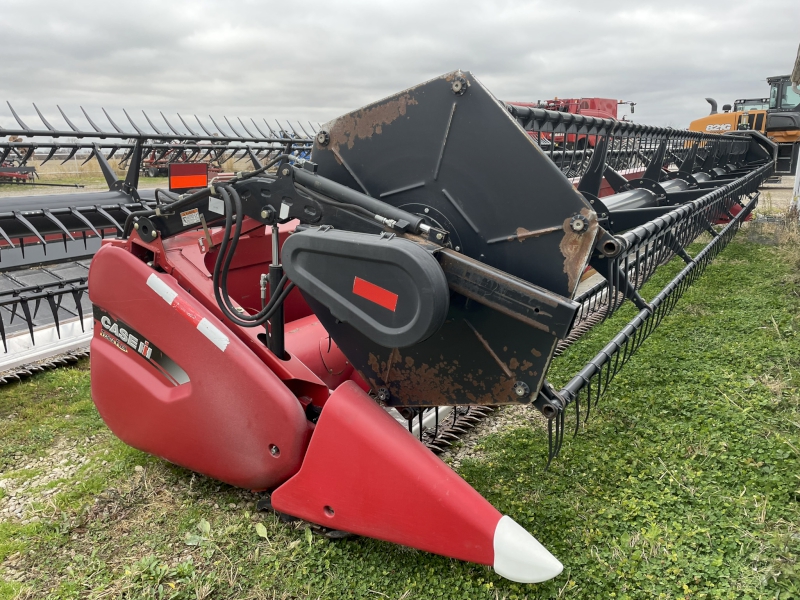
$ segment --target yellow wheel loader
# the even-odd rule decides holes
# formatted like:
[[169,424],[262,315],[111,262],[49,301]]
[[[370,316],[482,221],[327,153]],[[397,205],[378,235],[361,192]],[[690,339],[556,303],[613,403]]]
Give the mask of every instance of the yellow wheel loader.
[[711,105],[711,112],[708,116],[692,121],[689,130],[707,133],[722,134],[729,131],[744,130],[755,130],[765,135],[777,144],[776,174],[794,174],[797,168],[798,156],[800,152],[800,90],[797,85],[800,81],[800,48],[792,74],[766,78],[770,88],[769,98],[735,100],[732,110],[729,104],[724,105],[721,114],[717,109],[717,102],[711,98],[705,98]]

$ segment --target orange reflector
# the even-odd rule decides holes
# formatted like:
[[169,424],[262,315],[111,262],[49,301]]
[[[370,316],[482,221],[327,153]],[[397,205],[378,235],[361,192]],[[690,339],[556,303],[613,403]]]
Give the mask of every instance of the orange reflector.
[[203,175],[192,175],[174,176],[170,177],[170,189],[178,189],[200,187],[206,187],[208,183],[207,173]]
[[189,189],[206,187],[208,184],[208,163],[169,163],[169,189],[172,191],[184,191]]

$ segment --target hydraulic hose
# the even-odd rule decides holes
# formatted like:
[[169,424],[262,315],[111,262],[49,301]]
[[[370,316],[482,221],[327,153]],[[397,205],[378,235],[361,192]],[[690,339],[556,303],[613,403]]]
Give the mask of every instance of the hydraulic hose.
[[323,204],[336,207],[351,212],[356,213],[371,220],[375,220],[376,215],[375,213],[357,205],[338,201],[318,193],[299,183],[295,187],[312,198]]
[[[236,190],[228,185],[217,186],[225,207],[225,229],[213,272],[213,282],[215,298],[220,309],[225,317],[235,324],[244,327],[255,327],[265,325],[295,286],[291,281],[284,287],[289,278],[285,274],[276,290],[271,290],[272,296],[264,308],[255,315],[241,315],[230,301],[227,285],[227,280],[229,268],[237,247],[242,225],[242,213],[241,200]],[[234,225],[234,211],[236,215],[236,220]],[[234,233],[231,238],[231,229]]]
[[294,167],[295,181],[304,187],[325,195],[341,203],[359,206],[372,214],[377,214],[395,221],[406,221],[413,233],[418,233],[424,223],[423,217],[413,214],[382,201],[301,168]]

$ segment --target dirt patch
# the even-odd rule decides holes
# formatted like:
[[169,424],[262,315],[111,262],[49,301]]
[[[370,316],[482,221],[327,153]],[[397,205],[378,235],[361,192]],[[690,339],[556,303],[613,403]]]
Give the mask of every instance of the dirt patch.
[[450,448],[441,454],[441,458],[453,468],[457,470],[465,459],[478,459],[484,457],[483,451],[478,447],[479,441],[488,435],[497,433],[520,427],[536,429],[546,433],[547,421],[541,413],[530,405],[507,405],[499,407],[487,416],[483,421],[460,438],[458,444]]

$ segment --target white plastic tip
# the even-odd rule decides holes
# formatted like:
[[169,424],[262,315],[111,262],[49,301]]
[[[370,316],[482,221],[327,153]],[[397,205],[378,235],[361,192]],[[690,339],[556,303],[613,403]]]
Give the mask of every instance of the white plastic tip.
[[508,516],[503,516],[498,522],[494,535],[493,545],[494,549],[494,569],[497,574],[510,580],[521,583],[538,583],[554,578],[562,572],[563,566],[544,546],[522,527]]

